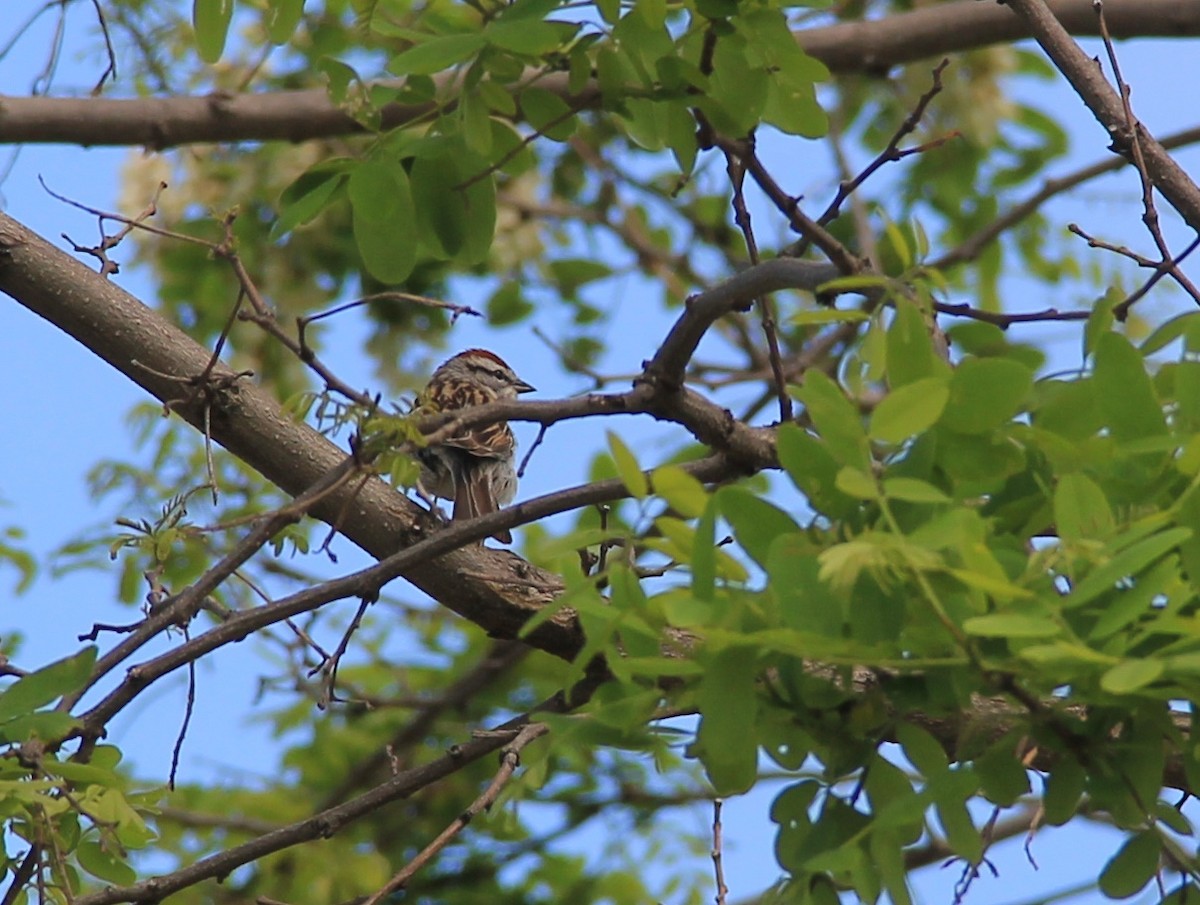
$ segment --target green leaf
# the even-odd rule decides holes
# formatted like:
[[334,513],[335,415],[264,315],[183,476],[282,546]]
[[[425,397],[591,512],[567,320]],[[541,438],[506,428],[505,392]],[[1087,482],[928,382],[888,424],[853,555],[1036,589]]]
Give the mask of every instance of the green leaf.
[[137,872],[124,860],[112,854],[100,843],[84,839],[79,845],[75,853],[80,866],[90,874],[102,880],[119,885],[129,885],[137,879]]
[[721,512],[732,527],[737,541],[759,565],[766,567],[771,545],[779,536],[799,531],[799,527],[787,513],[747,489],[735,486],[725,486],[717,492]]
[[1007,737],[992,746],[980,757],[975,760],[975,767],[983,794],[993,803],[1003,807],[1009,807],[1013,805],[1030,790],[1029,779],[1024,766],[1015,754],[1012,739]]
[[773,541],[768,553],[766,569],[770,579],[770,589],[778,601],[782,621],[788,628],[836,638],[841,636],[844,622],[843,605],[828,584],[819,579],[819,564],[809,541],[800,534],[785,534]]
[[272,43],[278,45],[284,44],[290,40],[302,17],[305,0],[271,0],[266,20],[268,40]]
[[76,654],[53,663],[19,679],[0,693],[0,723],[30,713],[66,695],[81,689],[90,678],[97,654],[96,646],[88,646]]
[[651,474],[651,485],[655,494],[663,498],[675,510],[684,516],[690,518],[699,517],[705,510],[708,500],[708,494],[701,482],[677,466],[667,465],[653,470]]
[[1054,826],[1060,826],[1074,817],[1085,790],[1087,775],[1083,767],[1073,758],[1064,756],[1055,763],[1046,782],[1043,804],[1047,823]]
[[963,434],[978,434],[987,432],[1011,420],[1029,395],[1033,384],[1032,373],[1026,365],[1011,359],[1001,358],[972,358],[964,361],[956,368],[950,381],[950,396],[940,422],[950,429]]
[[65,712],[57,711],[40,711],[11,719],[0,724],[0,744],[25,743],[35,736],[42,741],[55,741],[60,740],[80,727],[81,723],[78,719]]
[[282,207],[280,214],[271,228],[269,239],[276,240],[301,225],[309,223],[323,211],[345,180],[344,174],[336,174],[319,182],[295,200],[287,201],[286,196],[281,199]]
[[1157,398],[1143,358],[1125,337],[1112,333],[1106,333],[1096,342],[1094,376],[1097,403],[1115,437],[1125,443],[1167,433],[1167,429],[1161,405]]
[[617,434],[608,430],[607,435],[609,448],[619,476],[628,491],[637,499],[645,499],[649,494],[649,485],[646,477],[633,454]]
[[203,61],[210,64],[217,62],[222,55],[233,10],[233,0],[193,0],[193,26],[198,52]]
[[777,451],[781,462],[794,484],[807,498],[814,509],[830,517],[844,517],[854,510],[859,503],[836,488],[836,479],[840,466],[823,442],[795,424],[787,423],[780,426],[777,433]]
[[1108,670],[1101,676],[1100,685],[1106,691],[1112,694],[1128,694],[1133,693],[1155,682],[1164,674],[1164,662],[1158,659],[1147,658],[1125,660]]
[[495,291],[488,300],[485,311],[489,322],[496,326],[503,326],[522,320],[534,311],[536,307],[524,297],[522,284],[514,281],[504,284]]
[[752,647],[732,647],[720,651],[704,664],[704,676],[698,692],[698,701],[701,717],[697,738],[701,760],[718,795],[738,794],[749,789],[757,777],[757,737],[755,729],[757,715],[756,656]]
[[896,739],[904,750],[905,755],[928,782],[945,774],[948,769],[948,757],[941,745],[926,731],[910,723],[901,722],[897,727]]
[[850,467],[841,468],[836,477],[836,486],[839,491],[851,497],[862,500],[877,500],[881,497],[880,489],[869,475],[858,469]]
[[1133,835],[1110,860],[1100,874],[1099,887],[1104,894],[1112,898],[1124,898],[1134,895],[1148,884],[1159,869],[1162,841],[1155,831],[1146,831]]
[[813,369],[806,373],[803,386],[794,391],[797,398],[803,403],[814,426],[839,464],[853,466],[865,471],[870,469],[870,455],[867,437],[863,428],[861,415],[835,382],[821,371]]
[[519,100],[522,115],[539,133],[555,141],[565,141],[575,132],[577,113],[559,96],[541,88],[529,87],[521,92]]
[[579,288],[589,283],[609,277],[613,274],[612,268],[605,263],[585,258],[566,258],[548,262],[547,266],[551,276],[565,296],[573,296]]
[[824,325],[832,323],[859,323],[870,319],[870,315],[866,312],[856,309],[822,308],[800,311],[790,316],[789,321],[795,326]]
[[449,258],[468,267],[478,263],[485,257],[494,237],[496,213],[494,183],[490,175],[474,182],[465,188],[460,186],[478,170],[472,172],[473,157],[464,160],[465,148],[456,142],[439,155],[420,158],[414,161],[410,178],[422,242],[434,255]]
[[483,35],[487,42],[510,52],[532,56],[541,56],[557,49],[572,38],[579,26],[563,22],[531,21],[527,19],[512,19],[506,15],[494,21],[485,28]]
[[1131,545],[1115,555],[1107,562],[1092,570],[1063,600],[1064,607],[1069,608],[1081,606],[1111,589],[1119,580],[1133,576],[1164,554],[1192,536],[1191,528],[1173,528]]
[[1144,357],[1159,351],[1185,334],[1200,325],[1200,312],[1193,311],[1171,319],[1160,325],[1142,343],[1139,350]]
[[887,498],[915,503],[936,504],[948,503],[952,500],[939,489],[925,481],[913,478],[904,477],[884,478],[883,485],[883,493]]
[[487,44],[484,35],[477,33],[466,33],[431,37],[418,43],[392,58],[387,67],[389,71],[397,75],[430,75],[471,58]]
[[967,634],[979,637],[1008,638],[1046,638],[1058,636],[1062,633],[1062,627],[1047,617],[1025,615],[1016,613],[996,613],[972,618],[965,620],[962,627]]
[[351,202],[354,237],[364,263],[373,276],[386,283],[400,283],[410,274],[416,261],[417,235],[415,213],[408,175],[398,161],[388,158],[378,158],[365,161],[351,173],[348,184],[348,194]]
[[890,443],[899,443],[926,430],[935,423],[941,415],[950,396],[949,381],[939,377],[930,377],[916,380],[899,387],[883,398],[872,414],[868,431],[873,440]]
[[1105,539],[1114,530],[1114,519],[1107,499],[1102,489],[1086,476],[1080,473],[1068,473],[1060,478],[1055,490],[1053,504],[1056,527],[1060,536],[1068,540]]
[[945,372],[944,363],[939,360],[934,352],[930,335],[930,326],[925,315],[914,303],[905,299],[897,299],[892,321],[887,333],[887,363],[888,381],[893,390],[919,379],[939,375]]

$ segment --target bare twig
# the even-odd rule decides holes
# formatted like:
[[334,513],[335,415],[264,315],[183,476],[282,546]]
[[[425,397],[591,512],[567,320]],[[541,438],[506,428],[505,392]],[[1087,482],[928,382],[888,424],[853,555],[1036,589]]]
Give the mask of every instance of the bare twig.
[[[842,204],[872,175],[888,162],[895,162],[938,146],[953,137],[958,137],[958,132],[919,146],[901,151],[899,147],[901,141],[915,131],[929,104],[943,89],[941,76],[949,64],[949,58],[944,58],[933,70],[931,87],[919,98],[913,109],[893,135],[883,150],[853,179],[839,183],[837,192],[826,209],[816,220],[822,226],[827,225],[838,216]],[[784,253],[801,258],[811,243],[810,237],[804,237]]]
[[[955,247],[929,263],[931,269],[943,269],[973,260],[992,242],[1039,210],[1047,200],[1100,176],[1117,171],[1131,163],[1122,157],[1110,157],[1055,178],[1046,179],[1039,190],[978,231]],[[1166,149],[1173,149],[1200,141],[1200,127],[1192,127],[1164,137],[1160,143]]]
[[347,650],[351,639],[361,623],[366,611],[372,602],[372,598],[364,598],[360,603],[353,618],[344,633],[332,656],[319,666],[312,670],[310,674],[320,671],[324,671],[326,676],[321,696],[318,702],[318,707],[324,709],[337,698],[335,688],[338,668],[341,660]]
[[458,817],[382,887],[367,899],[364,905],[378,905],[385,898],[405,887],[414,875],[439,852],[443,849],[479,814],[490,808],[519,766],[521,750],[531,742],[550,731],[544,723],[530,723],[522,728],[502,750],[500,767],[484,792]]
[[[1114,150],[1129,160],[1133,160],[1132,136],[1127,123],[1124,101],[1106,81],[1093,60],[1073,40],[1044,0],[1007,0],[1006,6],[1014,11],[1066,78],[1112,139]],[[1139,149],[1148,178],[1193,229],[1200,232],[1200,188],[1153,137],[1141,130],[1137,130]]]
[[[793,406],[788,392],[782,366],[777,333],[774,306],[769,296],[764,294],[755,300],[768,349],[768,359],[774,380],[780,414],[780,422],[792,421]],[[744,184],[746,169],[744,161],[729,150],[725,150],[727,169],[732,187],[732,203],[735,220],[744,237],[751,266],[759,265],[759,252],[744,194]],[[744,143],[753,155],[754,140],[752,135]]]
[[1114,47],[1106,23],[1103,0],[1093,0],[1093,8],[1096,13],[1100,32],[1113,73],[1123,110],[1129,151],[1141,184],[1143,208],[1143,221],[1152,237],[1163,264],[1168,266],[1167,272],[1192,298],[1196,303],[1200,305],[1200,290],[1171,262],[1173,256],[1162,233],[1158,214],[1153,198],[1154,186],[1147,168],[1142,145],[1143,127],[1133,112],[1130,100],[1131,89],[1124,81]]
[[715,899],[716,905],[726,905],[728,889],[725,879],[723,865],[723,844],[721,814],[724,799],[718,798],[713,799],[712,845],[711,856],[714,866],[715,888]]
[[[168,789],[173,791],[176,786],[176,778],[182,746],[192,717],[195,701],[196,682],[195,661],[188,662],[188,682],[184,718],[173,749],[168,782]],[[185,641],[190,640],[186,625],[183,629],[183,634]]]

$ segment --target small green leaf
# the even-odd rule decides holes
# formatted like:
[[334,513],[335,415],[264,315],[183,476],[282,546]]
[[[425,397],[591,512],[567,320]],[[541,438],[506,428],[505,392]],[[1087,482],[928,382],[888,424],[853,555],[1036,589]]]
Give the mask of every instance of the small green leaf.
[[958,365],[950,381],[950,396],[940,422],[953,431],[964,434],[980,434],[1001,426],[1012,419],[1028,396],[1033,386],[1032,372],[1027,366],[1012,359],[1002,358],[970,358]]
[[859,323],[870,319],[870,315],[866,312],[856,309],[822,308],[800,311],[790,317],[789,321],[795,326],[826,325],[832,323]]
[[397,75],[430,75],[465,61],[473,56],[487,44],[483,35],[478,33],[467,33],[431,37],[418,43],[394,57],[388,64],[388,70]]
[[233,0],[193,0],[193,26],[198,52],[204,62],[211,64],[219,60],[223,51],[233,11]]
[[1167,429],[1161,405],[1156,396],[1142,356],[1124,337],[1114,333],[1106,333],[1096,342],[1094,376],[1097,393],[1096,400],[1114,436],[1119,440],[1128,442],[1165,434]]
[[495,46],[511,52],[531,56],[540,56],[556,50],[573,37],[579,26],[561,22],[530,21],[526,19],[511,19],[506,15],[489,24],[485,29],[483,35],[487,42]]
[[653,470],[651,474],[651,485],[655,494],[663,498],[675,510],[684,516],[690,518],[699,517],[705,510],[708,500],[708,494],[701,482],[677,466],[667,465]]
[[788,423],[780,426],[777,435],[777,449],[780,460],[796,487],[807,496],[811,507],[830,517],[845,517],[858,506],[858,502],[837,489],[836,482],[839,465],[825,444],[797,425]]
[[354,237],[364,263],[372,275],[386,283],[400,283],[410,274],[415,263],[418,238],[414,208],[408,175],[398,161],[382,158],[365,161],[351,173],[347,189],[351,200]]
[[712,601],[714,597],[717,562],[717,552],[715,546],[715,524],[718,507],[716,497],[710,497],[703,514],[697,523],[693,543],[693,554],[691,566],[692,576],[692,592],[698,600],[706,603]]
[[1016,756],[1011,738],[1005,738],[991,746],[983,755],[975,760],[975,767],[983,794],[994,804],[1004,807],[1009,807],[1013,805],[1030,790],[1029,779],[1024,766]]
[[927,482],[918,479],[905,477],[885,478],[883,482],[883,493],[887,498],[915,503],[938,504],[951,502],[950,498],[940,490]]
[[47,742],[60,740],[77,729],[82,723],[75,717],[60,710],[35,712],[0,723],[0,744],[25,743],[34,737]]
[[803,386],[793,392],[804,405],[818,433],[826,443],[834,458],[842,464],[853,466],[865,470],[870,468],[870,455],[867,437],[862,424],[862,417],[858,410],[845,395],[839,385],[821,371],[812,368],[805,376]]
[[1146,831],[1133,835],[1110,860],[1100,874],[1099,887],[1104,894],[1112,898],[1124,898],[1134,895],[1149,883],[1159,869],[1162,841],[1155,831]]
[[88,646],[76,654],[58,661],[20,678],[0,694],[0,722],[5,722],[15,717],[25,715],[53,702],[62,696],[80,690],[90,677],[96,660],[97,650],[96,646]]
[[289,41],[302,18],[305,0],[271,0],[266,21],[268,38],[272,44],[280,45]]
[[617,472],[626,488],[635,498],[643,499],[649,495],[649,484],[634,455],[624,443],[619,436],[611,431],[607,431],[609,449],[616,466]]
[[486,315],[490,323],[497,326],[502,326],[520,321],[534,311],[534,305],[525,298],[521,284],[513,281],[504,284],[493,293],[486,305]]
[[529,87],[521,92],[519,101],[522,115],[538,132],[555,141],[564,141],[572,135],[576,126],[576,112],[559,96],[541,88]]
[[736,539],[746,551],[759,565],[766,566],[770,548],[777,537],[799,531],[799,527],[787,513],[746,489],[734,486],[727,486],[720,489],[717,494],[722,513],[733,528]]
[[1055,763],[1047,780],[1043,802],[1047,823],[1054,826],[1060,826],[1074,817],[1086,787],[1086,772],[1074,758],[1064,756]]
[[944,367],[940,367],[933,349],[930,333],[930,326],[926,317],[914,303],[905,299],[899,299],[896,303],[892,322],[887,333],[887,359],[888,381],[893,390],[919,379],[944,373]]
[[318,183],[293,201],[280,200],[283,204],[280,214],[271,228],[269,238],[275,240],[290,232],[297,227],[310,222],[323,211],[345,180],[344,174],[336,174]]
[[751,787],[757,776],[757,738],[755,727],[757,715],[756,658],[754,649],[749,647],[735,647],[722,650],[705,663],[704,675],[698,694],[701,720],[697,735],[700,757],[718,795],[742,793]]
[[1056,527],[1060,536],[1070,540],[1093,539],[1105,539],[1114,529],[1113,514],[1103,490],[1093,481],[1081,473],[1068,473],[1060,478],[1055,490],[1053,504]]
[[899,443],[926,430],[936,422],[943,412],[950,395],[949,383],[939,376],[919,379],[895,389],[882,399],[872,414],[869,430],[872,439],[890,443]]
[[1129,694],[1137,691],[1158,680],[1164,672],[1164,662],[1159,659],[1144,658],[1125,660],[1110,669],[1101,676],[1100,685],[1106,691],[1112,694]]
[[1013,613],[995,613],[966,619],[962,627],[967,634],[979,637],[1008,638],[1047,638],[1056,636],[1062,633],[1062,628],[1050,618]]
[[1115,555],[1107,562],[1091,571],[1063,600],[1064,607],[1070,608],[1080,606],[1094,599],[1112,588],[1119,580],[1135,575],[1148,565],[1192,536],[1191,528],[1174,528],[1162,532],[1131,545]]
[[102,880],[119,885],[129,885],[137,879],[137,872],[125,861],[109,852],[101,843],[85,839],[79,845],[75,853],[80,866],[90,874]]
[[841,492],[857,499],[866,500],[875,500],[880,498],[880,490],[872,478],[861,470],[847,466],[839,470],[836,479],[836,486]]

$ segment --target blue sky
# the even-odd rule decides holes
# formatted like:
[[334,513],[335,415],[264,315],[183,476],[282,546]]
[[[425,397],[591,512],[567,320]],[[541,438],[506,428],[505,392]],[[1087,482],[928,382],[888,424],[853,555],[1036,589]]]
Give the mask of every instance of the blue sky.
[[[12,523],[27,529],[29,546],[42,555],[111,514],[90,500],[83,475],[99,456],[118,457],[134,453],[124,418],[144,396],[127,380],[62,333],[16,304],[0,304],[0,361],[4,361],[8,387],[0,407],[8,440],[0,448],[0,529]],[[96,241],[96,219],[55,201],[37,184],[40,175],[55,192],[107,209],[116,203],[119,168],[134,151],[47,146],[24,148],[0,189],[6,211],[63,248],[62,232],[84,245]],[[275,751],[265,730],[253,722],[254,667],[234,649],[203,663],[196,717],[181,765],[185,780],[218,777],[231,768],[271,777]],[[19,630],[25,638],[16,662],[30,667],[77,650],[76,636],[97,621],[129,621],[131,612],[112,603],[113,577],[84,571],[53,580],[45,573],[24,596],[0,596],[0,637]],[[1115,845],[1116,834],[1092,827],[1041,831],[1031,849],[1042,869],[1034,875],[1018,842],[1001,845],[993,855],[1001,879],[980,878],[968,899],[969,903],[1022,902],[1035,890],[1067,889],[1094,876]],[[1125,77],[1134,87],[1134,108],[1153,132],[1167,132],[1193,123],[1181,117],[1180,85],[1200,85],[1200,56],[1193,47],[1158,40],[1119,45]],[[617,423],[572,424],[552,431],[520,493],[525,497],[583,480],[587,459],[573,451],[601,447],[603,430],[615,426],[652,462],[662,430],[624,418]],[[183,706],[183,678],[167,678],[114,723],[113,733],[146,775],[164,777]],[[726,872],[734,900],[755,892],[775,875],[766,791],[726,805]],[[1127,175],[1097,181],[1054,204],[1055,215],[1145,251],[1150,246],[1141,227],[1136,180]],[[637,277],[602,285],[600,302],[617,295],[623,300],[608,334],[614,340],[604,365],[615,373],[633,370],[651,353],[667,321],[655,302],[644,304],[647,286]],[[499,351],[548,397],[585,390],[583,380],[565,385],[550,356],[525,326],[496,331],[470,318],[461,320],[452,347],[483,345]],[[1063,83],[1027,82],[1016,87],[1028,99],[1055,112],[1072,134],[1072,155],[1055,169],[1055,175],[1104,156],[1105,135]],[[10,95],[24,93],[43,64],[53,18],[47,15],[0,63],[0,83]],[[77,58],[92,20],[85,4],[72,9],[63,61],[55,78],[54,93],[85,93],[94,82],[99,68]],[[1086,303],[1090,291],[1079,285],[1061,287],[1061,297],[1014,274],[1005,278],[1006,293],[1028,309]],[[1056,367],[1078,366],[1075,328],[1049,325],[1014,333],[1018,338],[1056,340]],[[959,867],[923,870],[917,885],[924,902],[950,902]],[[333,366],[353,383],[367,386],[371,374],[354,353],[355,328],[347,325],[341,354],[332,356]],[[146,273],[130,270],[115,278],[123,287],[152,304],[155,290]],[[239,750],[204,744],[228,728],[231,713],[244,715]],[[40,0],[7,0],[15,22],[42,5]],[[1164,204],[1160,208],[1175,248],[1187,238]],[[1200,149],[1178,155],[1183,166],[1200,174]],[[341,567],[355,568],[355,552],[343,543]],[[707,810],[695,814],[696,833],[707,833]],[[1155,306],[1178,307],[1181,297],[1176,292]],[[11,576],[0,570],[0,590],[11,591]],[[518,433],[527,445],[536,431],[522,426]],[[653,308],[657,324],[645,324],[645,310]]]

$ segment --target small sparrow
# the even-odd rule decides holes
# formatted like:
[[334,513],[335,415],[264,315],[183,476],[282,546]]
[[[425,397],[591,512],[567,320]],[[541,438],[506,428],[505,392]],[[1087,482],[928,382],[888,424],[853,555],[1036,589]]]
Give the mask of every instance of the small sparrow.
[[[517,485],[515,462],[516,440],[506,421],[465,429],[421,450],[419,456],[422,465],[421,488],[435,497],[454,501],[452,519],[468,519],[493,512],[513,499]],[[500,357],[484,349],[468,349],[452,357],[437,368],[418,400],[419,408],[439,412],[460,409],[499,400],[513,400],[520,394],[535,391],[534,387],[519,378]],[[511,543],[513,537],[507,529],[492,535],[499,542]]]

